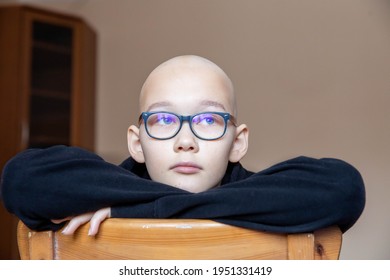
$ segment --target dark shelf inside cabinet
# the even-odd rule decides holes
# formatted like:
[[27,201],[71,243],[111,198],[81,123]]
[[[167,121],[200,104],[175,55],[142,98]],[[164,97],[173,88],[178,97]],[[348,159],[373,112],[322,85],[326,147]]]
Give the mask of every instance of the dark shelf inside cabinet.
[[44,42],[51,45],[55,45],[71,49],[72,45],[73,37],[73,33],[72,28],[41,21],[35,20],[33,23],[33,41],[38,42]]
[[70,104],[68,100],[48,98],[44,96],[31,95],[30,116],[31,114],[30,123],[30,140],[29,147],[46,147],[58,144],[69,145],[70,141]]
[[32,88],[31,93],[31,95],[36,96],[44,97],[48,98],[52,98],[57,99],[66,100],[70,101],[71,97],[69,92],[64,92],[56,91],[41,89]]
[[35,88],[49,90],[63,92],[70,92],[71,90],[72,57],[70,53],[59,52],[52,49],[42,48],[38,48],[34,46],[32,50],[32,61],[31,84],[32,88]]

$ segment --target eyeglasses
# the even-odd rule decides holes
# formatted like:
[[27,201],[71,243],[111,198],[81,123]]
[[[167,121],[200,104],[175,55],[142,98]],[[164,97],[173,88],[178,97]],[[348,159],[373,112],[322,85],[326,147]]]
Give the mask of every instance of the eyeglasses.
[[181,129],[184,121],[187,121],[193,134],[200,139],[205,140],[215,140],[223,137],[227,129],[227,124],[229,119],[235,127],[237,125],[234,117],[231,114],[222,112],[204,112],[193,115],[186,116],[178,115],[174,113],[161,111],[163,112],[143,112],[139,118],[139,124],[143,119],[146,131],[150,137],[160,140],[166,140],[175,137]]

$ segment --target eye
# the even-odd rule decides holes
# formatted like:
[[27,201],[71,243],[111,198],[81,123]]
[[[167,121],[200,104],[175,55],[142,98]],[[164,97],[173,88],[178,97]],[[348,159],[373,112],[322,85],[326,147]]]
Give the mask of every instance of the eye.
[[177,119],[174,115],[170,114],[165,114],[159,113],[161,114],[155,114],[152,122],[153,124],[166,125],[170,125],[176,123]]
[[193,123],[199,125],[213,125],[215,124],[217,120],[215,115],[213,114],[201,114],[193,118]]
[[214,124],[215,120],[212,116],[208,116],[206,117],[201,121],[211,125],[212,124]]

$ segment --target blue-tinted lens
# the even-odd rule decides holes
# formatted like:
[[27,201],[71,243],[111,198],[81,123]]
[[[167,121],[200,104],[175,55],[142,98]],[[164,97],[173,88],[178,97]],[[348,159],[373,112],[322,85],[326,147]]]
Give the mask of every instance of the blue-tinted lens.
[[180,127],[180,119],[176,115],[169,113],[162,112],[160,113],[153,113],[148,116],[146,124],[146,128],[150,136],[155,138],[159,138],[163,139],[172,137],[177,132]]
[[214,113],[200,113],[202,114],[195,115],[192,120],[192,129],[195,134],[199,137],[205,139],[215,139],[220,137],[224,135],[226,124],[225,126],[225,121],[224,117],[218,114]]

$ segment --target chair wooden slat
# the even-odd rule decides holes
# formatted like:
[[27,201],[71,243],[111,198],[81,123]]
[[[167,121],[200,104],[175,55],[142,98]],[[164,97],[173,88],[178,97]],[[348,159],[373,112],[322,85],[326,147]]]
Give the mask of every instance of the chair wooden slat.
[[30,230],[20,221],[18,227],[18,245],[22,259],[145,259],[151,260],[162,259],[219,259],[266,259],[270,260],[279,259],[338,259],[341,243],[341,232],[337,227],[333,227],[311,233],[289,234],[271,233],[240,228],[223,224],[208,220],[162,219],[115,219],[103,221],[97,237],[88,236],[89,223],[82,226],[71,236],[64,236],[60,231],[54,232],[49,231],[37,232]]

